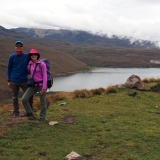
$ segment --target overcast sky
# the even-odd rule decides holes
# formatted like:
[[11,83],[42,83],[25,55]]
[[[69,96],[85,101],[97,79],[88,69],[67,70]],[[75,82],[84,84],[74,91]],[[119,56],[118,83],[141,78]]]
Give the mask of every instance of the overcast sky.
[[123,37],[124,36],[131,37],[137,39],[156,41],[160,43],[160,0],[15,0],[0,0],[0,25],[6,28],[6,29],[22,27],[32,28],[57,29],[63,28],[64,29],[72,29],[89,31],[95,33],[99,33],[106,34],[109,36],[115,35]]

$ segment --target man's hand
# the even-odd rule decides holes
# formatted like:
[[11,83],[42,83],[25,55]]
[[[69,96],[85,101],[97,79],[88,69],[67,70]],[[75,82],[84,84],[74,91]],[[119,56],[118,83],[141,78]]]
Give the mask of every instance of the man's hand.
[[11,88],[12,86],[11,82],[8,82],[8,87]]

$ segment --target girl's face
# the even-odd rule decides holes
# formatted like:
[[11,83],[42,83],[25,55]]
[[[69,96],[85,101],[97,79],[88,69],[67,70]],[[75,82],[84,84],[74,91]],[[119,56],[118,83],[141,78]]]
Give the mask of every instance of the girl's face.
[[32,61],[37,60],[38,54],[34,53],[36,54],[31,54],[30,58],[32,59],[30,60],[34,60]]

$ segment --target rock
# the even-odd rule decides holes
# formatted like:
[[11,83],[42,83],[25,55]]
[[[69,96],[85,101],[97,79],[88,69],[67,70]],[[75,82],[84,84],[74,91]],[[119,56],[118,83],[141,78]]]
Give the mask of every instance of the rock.
[[51,126],[58,124],[58,122],[56,121],[51,121],[50,120],[49,125],[53,125]]
[[66,156],[64,160],[82,160],[82,156],[73,151],[71,153]]
[[140,90],[142,90],[140,91],[145,90],[144,85],[142,81],[139,76],[135,75],[133,75],[129,77],[126,82],[125,85],[127,88]]
[[59,105],[59,106],[63,106],[67,104],[68,103],[64,102]]

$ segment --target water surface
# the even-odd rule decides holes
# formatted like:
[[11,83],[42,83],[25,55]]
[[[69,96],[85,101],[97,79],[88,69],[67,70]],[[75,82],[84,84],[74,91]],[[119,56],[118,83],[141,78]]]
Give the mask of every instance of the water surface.
[[83,73],[79,73],[71,75],[66,76],[54,77],[54,83],[52,89],[51,87],[51,91],[73,91],[77,89],[91,89],[100,88],[98,87],[106,88],[110,85],[123,84],[125,83],[128,77],[134,74],[139,76],[141,79],[148,78],[160,78],[160,68],[97,68],[97,69],[87,72]]

